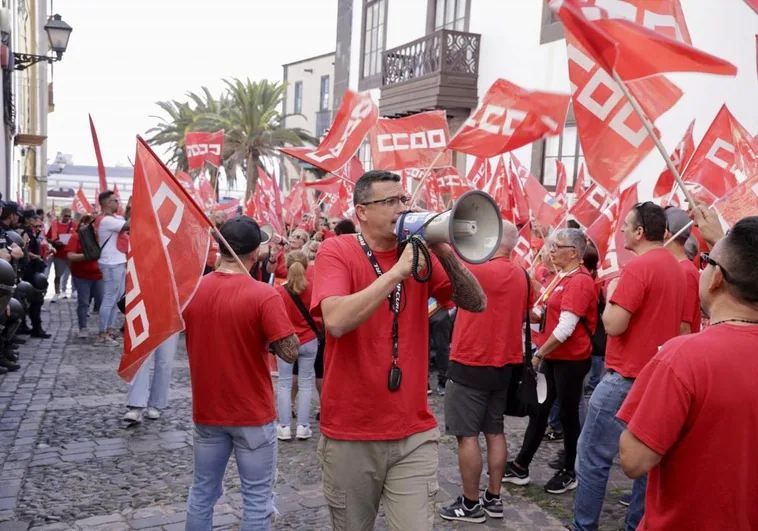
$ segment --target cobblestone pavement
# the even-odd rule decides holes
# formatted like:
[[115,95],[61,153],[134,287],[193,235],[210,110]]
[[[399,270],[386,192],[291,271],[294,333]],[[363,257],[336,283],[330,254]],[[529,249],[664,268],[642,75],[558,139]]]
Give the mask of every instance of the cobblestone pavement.
[[[75,302],[66,299],[57,304],[46,303],[43,318],[52,337],[47,340],[30,339],[20,350],[22,370],[0,377],[0,531],[15,530],[183,530],[186,499],[192,478],[191,399],[187,359],[183,346],[175,359],[170,404],[160,419],[129,428],[120,421],[125,409],[126,384],[115,375],[121,350],[94,346],[91,341],[75,338]],[[280,514],[273,529],[329,529],[315,449],[318,438],[317,425],[313,439],[280,444],[275,504]],[[437,518],[435,529],[559,530],[569,521],[573,506],[572,495],[548,496],[540,488],[553,473],[545,464],[559,447],[547,442],[539,451],[531,470],[534,486],[504,488],[505,520],[490,520],[484,525],[452,525]],[[241,498],[235,464],[231,462],[224,480],[225,493],[215,509],[214,528],[237,529],[241,516]],[[438,503],[446,503],[459,494],[460,488],[454,437],[443,437],[440,454]],[[604,529],[622,528],[624,508],[617,503],[618,493],[631,487],[616,465],[613,472],[602,525]],[[516,452],[524,432],[525,422],[508,418],[509,451]],[[438,419],[442,419],[442,398],[435,394],[429,397]],[[381,514],[376,528],[387,529],[386,522]]]

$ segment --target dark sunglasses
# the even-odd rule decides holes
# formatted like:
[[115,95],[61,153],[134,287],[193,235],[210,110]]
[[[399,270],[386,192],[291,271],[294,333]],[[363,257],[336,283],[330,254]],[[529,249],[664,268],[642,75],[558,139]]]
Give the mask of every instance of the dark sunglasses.
[[703,271],[709,264],[714,267],[718,267],[721,271],[724,278],[726,282],[731,283],[732,281],[730,276],[723,266],[717,262],[717,261],[710,257],[709,253],[704,253],[700,253],[701,262],[700,266]]

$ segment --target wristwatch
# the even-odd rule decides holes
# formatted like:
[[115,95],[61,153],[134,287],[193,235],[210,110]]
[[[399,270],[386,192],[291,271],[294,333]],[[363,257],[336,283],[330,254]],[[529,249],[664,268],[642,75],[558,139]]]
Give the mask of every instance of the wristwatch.
[[542,360],[544,359],[542,355],[541,355],[539,350],[538,350],[533,354],[533,358],[538,358],[536,359]]

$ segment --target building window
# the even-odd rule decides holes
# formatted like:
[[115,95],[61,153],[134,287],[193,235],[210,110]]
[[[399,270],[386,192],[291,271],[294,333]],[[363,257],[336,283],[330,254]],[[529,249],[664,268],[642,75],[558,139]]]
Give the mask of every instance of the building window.
[[428,8],[429,12],[428,17],[428,32],[436,31],[442,29],[446,29],[460,31],[468,31],[468,21],[470,9],[470,0],[429,0]]
[[294,113],[298,114],[302,113],[303,85],[302,80],[295,83],[294,90]]
[[387,6],[386,0],[364,0],[363,32],[362,39],[361,74],[361,80],[369,80],[358,88],[362,90],[379,87],[381,83],[382,61],[382,53],[385,49]]
[[360,147],[357,155],[363,167],[364,171],[369,171],[373,169],[373,164],[371,154],[371,148],[367,138]]
[[330,85],[330,75],[326,75],[321,77],[320,90],[320,96],[319,111],[326,111],[329,109]]
[[561,135],[550,137],[540,142],[536,143],[533,152],[532,167],[537,169],[536,173],[542,183],[548,190],[553,191],[556,185],[557,175],[555,160],[559,160],[564,164],[567,174],[567,186],[569,191],[573,191],[574,184],[578,175],[579,169],[584,162],[584,157],[578,135],[572,106],[570,106],[565,127]]
[[544,44],[565,38],[564,29],[558,18],[548,4],[548,2],[543,2],[543,8],[541,30],[540,43]]

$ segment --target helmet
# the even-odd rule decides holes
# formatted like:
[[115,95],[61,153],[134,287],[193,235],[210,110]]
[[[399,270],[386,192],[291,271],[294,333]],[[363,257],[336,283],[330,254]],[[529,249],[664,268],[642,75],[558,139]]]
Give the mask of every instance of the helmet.
[[12,298],[9,303],[10,312],[12,320],[19,320],[19,321],[23,319],[25,315],[24,309],[22,304],[17,298]]
[[44,274],[40,273],[35,273],[31,280],[31,284],[33,288],[32,293],[29,297],[29,300],[33,302],[43,302],[46,293],[48,288],[48,279]]
[[22,302],[28,299],[32,294],[34,289],[30,283],[25,281],[22,281],[17,284],[15,291],[15,298]]
[[25,244],[22,237],[14,230],[9,230],[4,233],[9,243],[14,243],[23,248]]
[[0,290],[4,289],[8,290],[12,290],[15,286],[16,274],[13,268],[10,263],[4,260],[0,260]]

